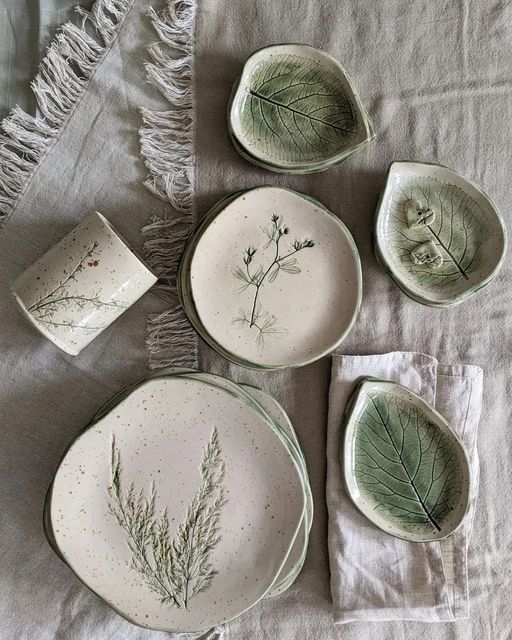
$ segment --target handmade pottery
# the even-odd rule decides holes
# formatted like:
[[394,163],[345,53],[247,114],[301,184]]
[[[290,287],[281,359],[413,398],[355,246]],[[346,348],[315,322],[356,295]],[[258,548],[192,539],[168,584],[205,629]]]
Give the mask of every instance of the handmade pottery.
[[[265,598],[275,597],[290,587],[300,573],[305,560],[313,516],[313,500],[304,457],[292,425],[285,411],[277,401],[264,391],[250,385],[240,385],[219,376],[179,367],[167,367],[152,372],[147,378],[124,389],[105,404],[93,417],[88,428],[109,412],[135,389],[149,379],[177,376],[190,377],[203,380],[215,386],[219,386],[237,395],[241,393],[248,393],[253,404],[264,410],[265,416],[271,420],[270,428],[279,430],[289,438],[289,444],[298,463],[303,478],[306,503],[303,520],[297,535],[284,564],[270,589],[266,594]],[[49,543],[60,558],[65,561],[60,552],[55,542],[49,510],[49,501],[47,497],[44,510],[44,525],[45,533]],[[48,496],[52,495],[50,489]]]
[[65,454],[53,482],[48,505],[52,544],[81,579],[126,618],[145,627],[173,632],[201,631],[240,614],[268,593],[294,544],[304,516],[305,496],[298,464],[260,412],[236,394],[193,377],[156,377],[138,386],[77,438]]
[[361,271],[358,253],[352,237],[341,221],[318,202],[302,194],[278,187],[259,187],[233,197],[209,214],[190,242],[183,257],[179,277],[180,294],[186,312],[195,328],[208,343],[226,357],[244,366],[269,369],[304,365],[326,355],[346,337],[356,319],[361,299]]
[[12,292],[24,314],[36,328],[65,352],[76,355],[150,288],[156,282],[157,278],[119,235],[107,219],[100,213],[94,212],[57,244],[18,277],[12,287]]
[[395,162],[390,165],[386,186],[377,210],[374,231],[374,247],[377,260],[405,293],[422,304],[440,307],[448,307],[462,302],[491,281],[501,268],[507,247],[506,230],[501,216],[491,199],[474,184],[451,170],[439,165],[410,162]]
[[470,501],[470,468],[464,445],[444,418],[419,396],[404,386],[391,382],[365,377],[357,386],[347,405],[344,421],[345,434],[342,460],[347,491],[354,503],[364,515],[380,528],[394,536],[415,542],[425,542],[439,540],[452,534],[462,523]]
[[284,44],[270,46],[257,51],[247,60],[240,78],[235,84],[228,112],[229,131],[236,149],[248,160],[272,171],[296,173],[308,173],[328,169],[364,147],[375,135],[372,124],[345,69],[327,53],[307,45],[295,44]]

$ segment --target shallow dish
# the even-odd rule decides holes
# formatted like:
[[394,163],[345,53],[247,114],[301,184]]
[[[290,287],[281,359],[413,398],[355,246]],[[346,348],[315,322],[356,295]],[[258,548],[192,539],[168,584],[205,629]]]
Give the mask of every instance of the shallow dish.
[[411,162],[393,162],[389,168],[386,186],[377,210],[374,228],[374,247],[377,260],[405,293],[422,304],[440,307],[449,307],[464,301],[494,278],[501,267],[506,252],[507,242],[506,230],[501,216],[491,199],[474,184],[451,170],[439,165]]
[[257,187],[235,197],[208,218],[208,223],[202,225],[186,250],[181,265],[179,283],[184,307],[192,323],[204,339],[227,358],[245,366],[268,369],[301,366],[322,357],[338,346],[350,331],[357,317],[362,295],[362,280],[359,256],[351,234],[337,217],[312,198],[290,190],[276,187]]
[[470,497],[470,468],[464,445],[443,417],[419,396],[404,386],[392,382],[368,378],[360,381],[348,402],[344,419],[345,434],[342,460],[347,491],[354,503],[369,520],[391,535],[413,542],[425,542],[443,539],[452,534],[461,524],[468,508]]
[[255,52],[247,61],[240,77],[234,87],[228,111],[228,128],[237,149],[246,159],[268,169],[281,172],[304,173],[324,170],[342,161],[367,144],[375,135],[369,118],[345,69],[327,53],[307,45],[295,44],[283,44],[267,47]]
[[48,508],[53,538],[59,552],[82,581],[130,621],[145,627],[173,632],[201,631],[240,614],[266,594],[276,579],[295,540],[304,515],[305,501],[300,472],[290,453],[256,410],[232,393],[199,380],[173,377],[152,379],[139,386],[75,440],[63,458],[52,484]]

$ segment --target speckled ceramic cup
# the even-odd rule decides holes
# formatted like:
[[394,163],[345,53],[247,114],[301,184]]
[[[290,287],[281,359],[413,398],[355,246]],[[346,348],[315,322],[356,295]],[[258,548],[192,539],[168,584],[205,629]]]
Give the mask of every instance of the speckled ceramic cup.
[[76,355],[150,288],[156,282],[157,278],[119,235],[108,220],[98,212],[93,212],[79,225],[17,278],[11,289],[24,314],[35,327],[61,349],[72,355]]

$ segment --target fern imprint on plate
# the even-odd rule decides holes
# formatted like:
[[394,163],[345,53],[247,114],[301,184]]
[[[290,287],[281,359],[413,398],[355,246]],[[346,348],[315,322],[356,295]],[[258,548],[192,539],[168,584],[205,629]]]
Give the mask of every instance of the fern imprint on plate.
[[282,337],[288,333],[285,328],[276,326],[277,318],[272,314],[263,310],[259,299],[262,287],[265,283],[272,284],[281,272],[294,275],[301,272],[297,262],[296,254],[305,249],[314,247],[315,243],[311,239],[294,240],[291,247],[281,255],[282,247],[281,242],[283,238],[289,234],[289,228],[285,226],[280,216],[273,214],[269,227],[259,227],[268,240],[262,248],[263,250],[273,247],[273,253],[266,267],[260,263],[256,268],[251,266],[258,250],[252,246],[246,249],[243,258],[244,267],[232,267],[232,275],[241,282],[236,291],[240,293],[250,289],[252,294],[252,300],[250,308],[240,307],[238,316],[231,321],[241,328],[245,327],[256,331],[256,341],[259,350],[264,347],[266,337]]
[[211,562],[211,554],[220,539],[220,520],[222,508],[225,503],[223,480],[224,469],[217,431],[215,427],[202,455],[199,487],[187,508],[184,519],[173,536],[166,508],[158,515],[155,509],[157,490],[152,482],[148,498],[143,489],[137,489],[132,482],[123,490],[121,456],[113,435],[111,442],[111,483],[108,489],[108,509],[127,534],[127,543],[131,553],[130,567],[136,572],[149,589],[157,595],[162,604],[188,609],[191,599],[198,594],[207,590],[217,572]]

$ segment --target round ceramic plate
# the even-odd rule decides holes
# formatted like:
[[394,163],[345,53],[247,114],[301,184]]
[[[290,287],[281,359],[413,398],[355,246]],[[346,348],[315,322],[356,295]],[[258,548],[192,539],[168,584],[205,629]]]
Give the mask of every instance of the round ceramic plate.
[[360,306],[362,291],[362,280],[359,256],[352,236],[340,220],[318,202],[297,192],[277,187],[258,187],[237,196],[220,210],[192,243],[192,249],[186,252],[191,265],[184,275],[187,291],[200,325],[189,315],[191,321],[200,333],[207,334],[209,343],[229,358],[240,364],[262,368],[277,368],[304,365],[325,355],[338,346],[353,326]]
[[383,530],[397,537],[414,542],[425,542],[443,539],[452,534],[460,526],[467,511],[470,499],[470,467],[463,444],[444,418],[419,396],[400,384],[365,377],[357,386],[346,407],[343,461],[346,486],[351,499],[366,517]]
[[135,389],[100,420],[81,434],[68,449],[54,479],[48,504],[54,539],[61,555],[83,582],[132,622],[150,628],[176,632],[204,630],[237,616],[264,596],[277,577],[293,544],[303,519],[305,500],[300,473],[291,455],[259,412],[234,394],[201,381],[176,377],[152,379]]
[[368,143],[375,135],[365,110],[344,68],[328,54],[307,45],[295,44],[272,45],[256,52],[246,62],[241,76],[234,87],[229,109],[229,130],[239,152],[247,159],[268,169],[282,172],[305,173],[324,170],[345,159]]
[[506,230],[500,214],[490,198],[474,184],[447,168],[437,165],[408,162],[393,162],[389,170],[386,186],[377,211],[374,232],[374,249],[379,262],[405,293],[417,301],[431,306],[448,307],[462,302],[493,279],[501,267],[507,247]]
[[[93,417],[88,427],[99,420],[116,406],[123,399],[148,379],[177,376],[190,377],[203,380],[215,386],[220,386],[238,395],[242,392],[249,393],[253,405],[255,400],[266,413],[265,419],[270,418],[272,422],[271,427],[284,433],[287,438],[284,442],[289,447],[301,473],[306,500],[306,506],[300,529],[283,566],[279,574],[265,597],[274,597],[285,591],[294,582],[301,570],[306,556],[313,515],[313,500],[305,460],[293,427],[286,413],[279,403],[267,393],[258,388],[243,384],[239,385],[223,377],[204,372],[178,367],[167,367],[152,372],[145,379],[127,387],[117,394],[101,407]],[[54,539],[48,505],[48,500],[45,500],[44,521],[46,537],[56,553],[62,558]]]

